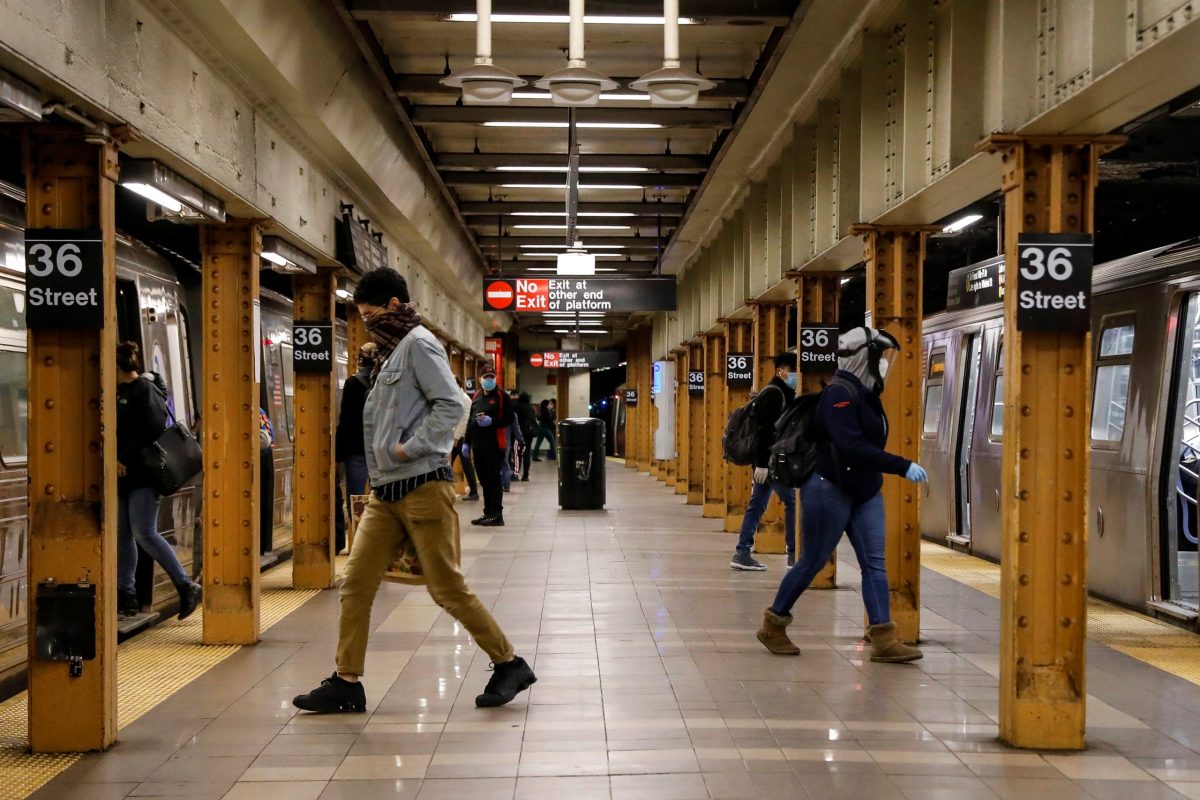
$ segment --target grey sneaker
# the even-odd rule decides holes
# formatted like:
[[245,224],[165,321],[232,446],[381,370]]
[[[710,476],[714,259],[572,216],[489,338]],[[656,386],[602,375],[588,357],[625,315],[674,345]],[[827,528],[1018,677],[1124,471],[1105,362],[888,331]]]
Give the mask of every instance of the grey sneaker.
[[747,552],[736,551],[730,562],[730,567],[733,569],[751,571],[766,571],[768,566],[756,560]]

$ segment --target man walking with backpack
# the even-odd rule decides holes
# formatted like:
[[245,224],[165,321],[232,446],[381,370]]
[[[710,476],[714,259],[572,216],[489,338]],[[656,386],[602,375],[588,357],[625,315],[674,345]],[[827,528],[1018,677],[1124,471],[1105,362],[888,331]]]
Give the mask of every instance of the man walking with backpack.
[[762,389],[753,402],[752,415],[754,426],[753,462],[753,486],[751,496],[743,517],[738,543],[730,563],[732,570],[764,571],[768,567],[751,556],[755,535],[760,521],[768,506],[772,492],[778,496],[785,507],[785,538],[788,567],[792,566],[795,558],[795,491],[771,480],[769,476],[770,450],[776,439],[776,423],[795,396],[797,381],[797,358],[794,353],[784,352],[774,356],[775,375],[767,386]]

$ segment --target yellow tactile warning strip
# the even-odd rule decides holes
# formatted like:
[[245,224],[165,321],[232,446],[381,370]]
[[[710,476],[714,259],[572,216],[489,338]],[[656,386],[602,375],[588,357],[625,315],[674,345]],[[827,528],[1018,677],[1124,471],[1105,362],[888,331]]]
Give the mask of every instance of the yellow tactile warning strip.
[[[159,624],[121,645],[118,650],[118,725],[123,727],[133,722],[169,696],[237,651],[240,646],[205,646],[200,644],[202,612],[182,622],[173,620]],[[80,757],[76,754],[34,755],[27,753],[27,695],[21,693],[0,706],[0,800],[16,800],[26,797],[69,767]],[[263,574],[261,581],[261,628],[265,631],[317,594],[318,590],[291,590],[291,560]],[[345,557],[338,557],[337,572],[341,576],[345,565]]]
[[[1087,633],[1089,638],[1168,673],[1200,685],[1200,636],[1140,614],[1091,597],[1088,603]],[[921,554],[922,565],[933,571],[997,598],[1000,593],[1000,566],[925,540]]]

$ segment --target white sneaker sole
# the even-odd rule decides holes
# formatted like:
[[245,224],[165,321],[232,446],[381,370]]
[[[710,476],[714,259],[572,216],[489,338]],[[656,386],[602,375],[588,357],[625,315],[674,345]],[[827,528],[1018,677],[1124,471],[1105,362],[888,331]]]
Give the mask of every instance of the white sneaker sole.
[[746,571],[767,571],[767,565],[751,566],[742,565],[736,562],[731,562],[730,565],[731,569]]

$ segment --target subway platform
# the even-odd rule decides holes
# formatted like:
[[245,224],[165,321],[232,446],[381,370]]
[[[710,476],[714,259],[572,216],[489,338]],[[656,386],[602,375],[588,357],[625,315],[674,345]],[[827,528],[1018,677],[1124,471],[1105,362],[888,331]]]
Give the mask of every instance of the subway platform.
[[[553,464],[537,464],[530,483],[515,483],[506,500],[506,529],[463,529],[464,571],[538,674],[539,682],[507,707],[479,711],[472,701],[487,679],[488,659],[422,589],[385,584],[376,603],[366,685],[368,714],[331,716],[298,715],[289,700],[331,672],[338,610],[336,591],[302,593],[267,626],[261,643],[225,654],[168,696],[143,697],[141,715],[121,729],[120,742],[108,753],[80,756],[33,795],[40,800],[106,800],[129,797],[200,797],[265,800],[364,800],[376,798],[691,800],[705,798],[1032,799],[1200,798],[1200,637],[1097,602],[1089,614],[1087,751],[1065,754],[1013,750],[996,739],[999,612],[997,567],[926,544],[922,577],[924,659],[909,665],[872,664],[861,641],[862,607],[852,553],[842,546],[838,591],[810,591],[797,606],[793,637],[803,651],[799,658],[773,657],[754,639],[755,627],[784,569],[783,556],[765,556],[767,573],[732,572],[727,565],[734,538],[659,482],[610,462],[606,512],[558,512]],[[192,670],[193,650],[164,643],[157,655],[159,663]],[[122,687],[139,681],[125,645],[121,653]],[[21,758],[8,758],[4,773],[18,776]]]

